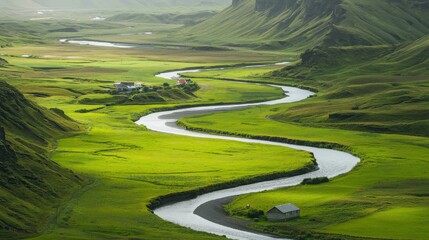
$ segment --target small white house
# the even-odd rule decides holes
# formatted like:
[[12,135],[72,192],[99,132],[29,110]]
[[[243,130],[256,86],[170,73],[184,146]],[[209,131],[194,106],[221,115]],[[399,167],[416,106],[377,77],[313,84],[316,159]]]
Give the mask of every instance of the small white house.
[[274,207],[267,212],[267,217],[268,221],[275,222],[286,221],[292,219],[299,218],[300,216],[300,208],[299,208],[293,204],[289,203],[287,204],[281,205]]
[[137,90],[142,88],[143,86],[143,84],[142,83],[126,82],[118,82],[120,83],[115,83],[114,86],[117,92],[122,93],[129,93],[133,91],[131,90],[137,89]]

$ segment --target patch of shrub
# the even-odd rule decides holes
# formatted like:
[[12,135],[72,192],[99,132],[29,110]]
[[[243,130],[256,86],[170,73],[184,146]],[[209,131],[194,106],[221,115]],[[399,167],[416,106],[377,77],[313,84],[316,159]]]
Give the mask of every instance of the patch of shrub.
[[315,185],[325,183],[330,181],[328,177],[319,177],[317,178],[307,178],[302,181],[302,184],[305,185]]
[[5,59],[1,58],[0,59],[0,67],[8,66],[9,64]]
[[254,219],[255,218],[259,218],[263,216],[264,216],[264,211],[256,209],[249,209],[245,215],[246,217]]

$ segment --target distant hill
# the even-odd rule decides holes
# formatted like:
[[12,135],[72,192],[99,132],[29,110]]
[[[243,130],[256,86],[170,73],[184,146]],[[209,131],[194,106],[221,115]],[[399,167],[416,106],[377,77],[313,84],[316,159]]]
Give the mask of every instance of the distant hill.
[[195,40],[218,44],[237,44],[263,48],[278,48],[285,47],[304,48],[317,45],[334,46],[361,45],[396,44],[404,41],[415,40],[429,33],[429,2],[424,0],[290,0],[234,0],[231,6],[215,16],[200,24],[184,29],[177,35],[185,40]]
[[190,6],[228,6],[231,2],[231,0],[78,0],[80,1],[72,0],[12,0],[14,1],[6,0],[0,0],[0,8],[7,9],[36,9],[40,10],[53,9],[85,9],[114,10],[129,9],[138,10],[142,8],[164,8],[168,7],[173,8],[179,6],[183,7]]
[[60,138],[76,130],[80,130],[79,125],[65,116],[60,110],[50,110],[44,109],[29,101],[13,87],[0,80],[0,203],[0,239],[13,239],[37,233],[45,225],[59,203],[81,186],[83,180],[72,172],[61,167],[49,159],[50,153],[54,146],[54,139]]
[[177,24],[181,24],[190,25],[198,23],[203,21],[216,14],[218,12],[212,11],[198,11],[196,12],[180,14],[170,13],[160,14],[138,13],[123,13],[115,15],[111,17],[107,18],[107,21],[118,22],[133,22],[156,23]]

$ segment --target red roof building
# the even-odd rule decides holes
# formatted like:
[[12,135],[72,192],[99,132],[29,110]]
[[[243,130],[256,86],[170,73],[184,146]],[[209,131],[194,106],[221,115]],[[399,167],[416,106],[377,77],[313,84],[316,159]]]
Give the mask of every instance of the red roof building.
[[176,85],[180,86],[178,85],[183,85],[187,84],[187,80],[183,79],[179,79],[176,84]]

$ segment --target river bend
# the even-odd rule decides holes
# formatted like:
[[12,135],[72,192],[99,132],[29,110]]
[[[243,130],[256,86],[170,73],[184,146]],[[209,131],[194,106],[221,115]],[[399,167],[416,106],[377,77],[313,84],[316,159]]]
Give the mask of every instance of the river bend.
[[[283,89],[286,97],[276,100],[258,103],[195,107],[154,113],[143,117],[135,123],[139,125],[144,125],[150,130],[170,134],[180,135],[201,138],[219,139],[251,143],[281,146],[313,153],[319,167],[317,171],[297,176],[247,185],[213,192],[202,195],[196,198],[162,207],[155,210],[154,213],[165,220],[197,231],[201,231],[227,237],[231,239],[246,240],[278,240],[278,238],[251,232],[234,229],[229,227],[214,223],[194,214],[195,210],[200,206],[208,202],[228,197],[299,185],[304,178],[327,177],[332,178],[350,172],[360,161],[360,159],[348,153],[335,150],[289,144],[267,141],[225,136],[221,136],[204,133],[189,131],[177,126],[176,122],[181,118],[199,114],[215,113],[215,112],[241,109],[254,106],[272,105],[302,101],[315,94],[313,92],[297,88],[284,86],[270,85]],[[157,77],[168,79],[173,79],[186,72],[197,72],[203,70],[196,69],[190,70],[161,73]]]

